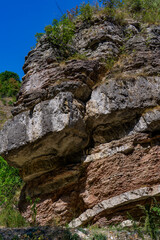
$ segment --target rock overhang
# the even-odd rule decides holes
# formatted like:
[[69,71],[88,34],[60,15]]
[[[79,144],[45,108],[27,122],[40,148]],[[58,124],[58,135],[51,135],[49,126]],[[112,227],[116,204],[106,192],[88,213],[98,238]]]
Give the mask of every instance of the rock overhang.
[[38,104],[31,110],[23,112],[16,116],[11,120],[9,120],[1,132],[1,142],[0,146],[1,146],[0,152],[9,162],[13,162],[15,165],[20,167],[28,161],[33,158],[41,158],[41,156],[49,155],[53,155],[57,157],[65,156],[72,153],[78,152],[84,148],[85,148],[88,142],[88,136],[86,132],[86,128],[85,123],[83,119],[83,105],[73,98],[72,94],[68,92],[64,93],[59,93],[56,97],[51,100],[47,100],[42,102]]

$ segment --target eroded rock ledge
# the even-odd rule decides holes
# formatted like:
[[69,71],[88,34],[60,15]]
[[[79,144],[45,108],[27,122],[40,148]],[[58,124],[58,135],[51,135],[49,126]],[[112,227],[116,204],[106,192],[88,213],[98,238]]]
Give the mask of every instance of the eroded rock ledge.
[[[81,54],[86,54],[87,60],[74,59],[63,62],[57,62],[58,52],[45,37],[41,39],[37,47],[28,54],[24,66],[25,75],[23,79],[23,83],[16,103],[12,113],[14,117],[6,123],[0,134],[0,153],[10,164],[19,168],[21,176],[26,183],[22,191],[20,200],[19,207],[25,217],[31,220],[31,211],[26,199],[28,195],[34,199],[38,197],[41,199],[37,209],[37,220],[41,225],[58,223],[62,224],[69,223],[72,227],[93,223],[106,224],[125,220],[128,212],[135,214],[137,202],[144,204],[153,196],[159,197],[160,171],[160,71],[160,26],[150,26],[132,22],[122,26],[107,20],[103,16],[86,26],[79,26],[73,40],[73,47]],[[108,69],[108,62],[113,56],[114,62],[112,69]]]
[[160,185],[156,185],[158,186],[146,187],[135,190],[129,191],[115,197],[113,197],[107,200],[104,200],[96,205],[91,209],[88,209],[83,213],[76,219],[73,220],[69,225],[69,227],[74,228],[81,226],[89,222],[95,217],[96,217],[104,212],[111,212],[113,208],[114,209],[120,207],[122,208],[125,205],[135,202],[139,200],[143,200],[150,197],[155,197],[160,195]]

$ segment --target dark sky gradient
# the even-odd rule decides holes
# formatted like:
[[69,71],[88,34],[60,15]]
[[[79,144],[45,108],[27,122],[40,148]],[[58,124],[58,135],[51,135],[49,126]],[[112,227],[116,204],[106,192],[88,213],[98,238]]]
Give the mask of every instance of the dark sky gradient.
[[[38,32],[43,32],[44,27],[49,24],[51,24],[54,18],[58,18],[62,15],[56,4],[55,0],[0,0],[0,28],[1,32],[0,41],[0,73],[6,70],[15,72],[19,75],[21,79],[24,74],[22,68],[24,63],[24,59],[28,52],[30,51],[32,46],[35,46],[36,42],[34,35]],[[81,0],[63,0],[59,1],[57,0],[58,4],[64,13],[82,2]]]

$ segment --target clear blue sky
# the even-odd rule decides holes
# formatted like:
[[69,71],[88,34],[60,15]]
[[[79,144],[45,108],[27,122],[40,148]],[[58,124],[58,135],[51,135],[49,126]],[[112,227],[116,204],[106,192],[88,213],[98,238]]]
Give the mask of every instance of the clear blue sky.
[[24,59],[27,54],[31,49],[32,46],[35,46],[36,42],[34,35],[38,32],[43,32],[44,27],[49,24],[51,24],[54,18],[60,18],[61,14],[56,4],[56,1],[64,13],[84,1],[82,0],[35,0],[0,0],[0,30],[1,34],[0,39],[0,73],[6,70],[15,72],[19,75],[21,79],[24,74],[22,68],[24,63]]

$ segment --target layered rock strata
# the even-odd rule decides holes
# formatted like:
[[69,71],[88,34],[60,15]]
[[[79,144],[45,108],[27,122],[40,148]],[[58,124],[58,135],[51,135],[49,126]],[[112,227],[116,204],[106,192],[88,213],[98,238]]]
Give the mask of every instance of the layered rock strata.
[[73,42],[74,49],[80,54],[86,54],[87,60],[74,59],[61,62],[57,61],[58,51],[44,36],[40,41],[35,49],[30,52],[26,58],[24,69],[25,74],[16,104],[12,111],[13,118],[6,123],[0,134],[0,154],[12,165],[20,169],[20,173],[25,183],[21,196],[19,204],[20,209],[25,217],[31,220],[31,210],[25,196],[30,196],[33,200],[39,197],[40,201],[37,205],[37,222],[42,225],[59,223],[63,224],[71,222],[70,226],[74,227],[92,223],[106,224],[125,220],[128,212],[135,215],[137,203],[145,204],[154,196],[158,198],[160,193],[160,94],[160,26],[154,26],[142,25],[136,22],[128,21],[123,25],[99,16],[93,20],[90,24],[77,26],[77,30]]

